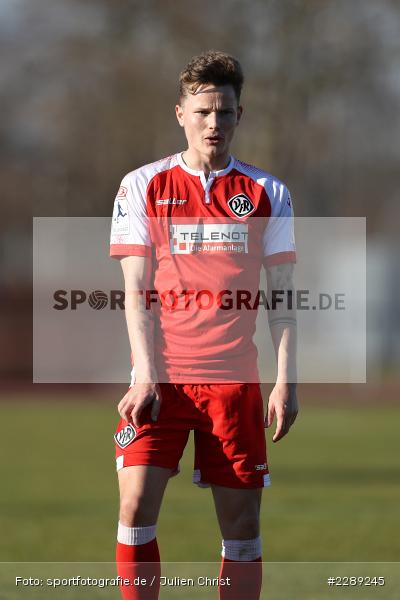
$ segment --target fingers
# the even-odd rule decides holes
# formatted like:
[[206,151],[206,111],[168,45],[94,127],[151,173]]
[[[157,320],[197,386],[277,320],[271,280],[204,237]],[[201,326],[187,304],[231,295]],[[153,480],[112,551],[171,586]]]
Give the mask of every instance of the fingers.
[[161,406],[161,399],[160,397],[157,393],[153,399],[151,413],[151,417],[153,421],[157,421]]
[[286,433],[285,428],[285,423],[284,412],[280,411],[276,413],[277,420],[277,424],[276,429],[274,435],[272,439],[273,442],[279,441],[283,436]]
[[136,427],[140,427],[142,425],[141,418],[143,410],[151,403],[151,419],[156,422],[160,411],[161,401],[161,395],[155,390],[148,391],[148,390],[143,393],[143,389],[139,387],[135,390],[133,387],[127,392],[118,405],[118,411],[121,417],[127,422],[132,424]]
[[153,398],[153,394],[147,395],[139,400],[136,401],[134,406],[131,412],[132,422],[135,427],[139,427],[143,424],[141,416],[144,409],[151,403]]
[[272,425],[275,414],[275,407],[273,403],[271,402],[268,403],[268,408],[266,422],[266,426],[269,427]]
[[142,402],[136,404],[131,412],[131,416],[133,425],[136,427],[140,427],[141,424],[140,419],[141,414],[147,403],[145,404]]
[[298,411],[294,412],[290,417],[289,422],[289,428],[293,425],[297,417],[298,413]]
[[296,419],[298,412],[285,413],[285,411],[281,411],[277,416],[277,425],[275,433],[272,439],[273,442],[276,442],[283,438],[289,431],[291,427]]
[[123,419],[129,423],[132,423],[131,412],[131,410],[128,410],[130,405],[129,404],[129,392],[127,392],[118,405],[118,412]]

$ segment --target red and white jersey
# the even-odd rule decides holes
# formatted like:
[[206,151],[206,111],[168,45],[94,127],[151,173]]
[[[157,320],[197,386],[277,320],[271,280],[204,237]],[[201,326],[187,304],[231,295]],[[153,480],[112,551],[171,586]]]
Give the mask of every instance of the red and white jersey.
[[180,153],[134,170],[123,178],[115,200],[112,222],[110,255],[114,257],[134,255],[152,257],[154,272],[154,291],[143,291],[155,316],[155,359],[159,382],[177,383],[258,382],[257,350],[253,342],[261,267],[296,261],[293,227],[293,211],[290,195],[285,185],[272,175],[231,157],[226,169],[211,172],[207,179],[203,172],[190,169],[184,162]]

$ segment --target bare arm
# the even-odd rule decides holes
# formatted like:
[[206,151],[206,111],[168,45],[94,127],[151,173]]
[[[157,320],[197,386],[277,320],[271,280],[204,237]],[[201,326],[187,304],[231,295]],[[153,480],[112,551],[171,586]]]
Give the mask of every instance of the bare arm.
[[152,312],[145,307],[145,292],[151,288],[151,277],[152,269],[151,258],[138,256],[128,256],[122,258],[120,262],[123,271],[125,284],[125,313],[130,343],[136,374],[136,383],[156,383],[154,368],[153,333],[153,325]]
[[272,424],[275,414],[277,419],[277,425],[273,440],[275,442],[282,438],[287,433],[294,422],[298,413],[298,407],[296,391],[297,373],[296,356],[297,336],[295,298],[293,280],[294,265],[290,262],[266,268],[268,291],[268,301],[269,307],[268,316],[270,329],[277,360],[277,380],[269,398],[267,420],[268,427]]
[[157,376],[154,366],[154,325],[151,311],[146,306],[146,290],[151,289],[152,264],[150,257],[128,256],[121,259],[121,264],[123,271],[125,283],[125,312],[136,378],[134,386],[130,389],[118,405],[118,411],[125,420],[137,426],[141,425],[141,415],[144,408],[151,403],[151,418],[156,421],[159,412],[161,399],[157,382]]

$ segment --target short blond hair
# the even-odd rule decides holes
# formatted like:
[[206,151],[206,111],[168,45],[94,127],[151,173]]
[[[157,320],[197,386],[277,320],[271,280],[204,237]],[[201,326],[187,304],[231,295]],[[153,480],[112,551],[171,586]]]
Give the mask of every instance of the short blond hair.
[[210,50],[192,58],[185,68],[180,74],[179,81],[179,95],[180,101],[190,93],[194,94],[201,85],[210,83],[217,86],[226,85],[232,85],[238,102],[239,102],[244,79],[243,73],[239,61],[229,54],[220,51]]

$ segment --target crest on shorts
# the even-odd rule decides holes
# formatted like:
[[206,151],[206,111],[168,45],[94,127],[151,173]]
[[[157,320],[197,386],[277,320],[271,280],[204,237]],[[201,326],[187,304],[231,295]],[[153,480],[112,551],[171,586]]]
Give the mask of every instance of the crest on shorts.
[[229,199],[227,203],[230,209],[234,215],[240,218],[245,217],[254,211],[255,207],[253,203],[247,195],[242,193],[234,196]]
[[134,427],[130,424],[121,430],[114,435],[115,441],[122,450],[129,445],[136,437],[136,431]]

